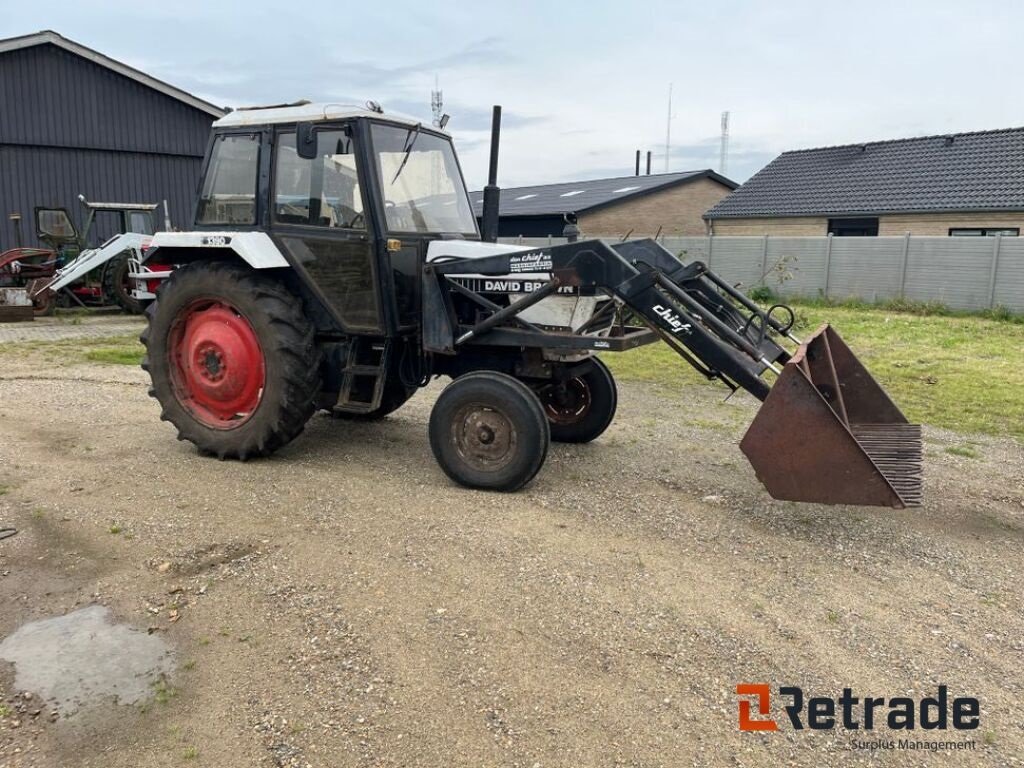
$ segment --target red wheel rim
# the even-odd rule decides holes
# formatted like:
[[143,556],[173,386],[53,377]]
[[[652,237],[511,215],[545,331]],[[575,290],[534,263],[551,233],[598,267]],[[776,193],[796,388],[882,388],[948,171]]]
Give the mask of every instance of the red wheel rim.
[[189,413],[204,425],[218,429],[234,429],[247,422],[256,410],[261,400],[265,384],[265,360],[259,341],[250,323],[236,308],[221,300],[203,299],[194,302],[183,309],[170,331],[168,350],[172,383],[176,398]]

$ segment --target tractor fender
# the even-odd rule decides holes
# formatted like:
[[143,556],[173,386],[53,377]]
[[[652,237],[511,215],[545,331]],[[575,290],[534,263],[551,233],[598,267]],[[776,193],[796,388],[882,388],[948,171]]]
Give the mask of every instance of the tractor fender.
[[[159,232],[154,235],[144,261],[158,249],[177,249],[190,251],[194,259],[197,251],[204,249],[210,249],[210,258],[216,258],[226,250],[231,251],[251,267],[255,269],[264,269],[288,267],[288,263],[267,233],[256,231],[228,231],[224,232],[204,231],[202,232]],[[166,253],[157,258],[165,261],[174,259]]]

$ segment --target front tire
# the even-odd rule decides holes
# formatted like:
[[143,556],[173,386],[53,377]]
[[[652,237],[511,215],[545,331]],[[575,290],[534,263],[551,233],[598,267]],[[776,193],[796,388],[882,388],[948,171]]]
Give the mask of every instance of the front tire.
[[315,409],[315,398],[320,386],[320,353],[314,341],[314,329],[303,311],[301,300],[275,281],[238,265],[222,262],[197,262],[179,269],[161,286],[158,299],[147,310],[149,325],[140,338],[147,350],[142,367],[150,373],[153,386],[149,393],[161,403],[161,417],[177,427],[179,437],[220,458],[246,459],[270,454],[299,435]]
[[515,378],[496,372],[483,371],[467,374],[456,379],[440,394],[431,413],[429,427],[430,444],[435,457],[444,472],[457,483],[472,488],[501,491],[513,491],[522,487],[536,475],[545,460],[550,440],[548,423],[534,393]]
[[102,275],[102,292],[105,304],[112,302],[129,314],[137,315],[143,312],[143,305],[131,295],[132,290],[131,281],[128,276],[130,268],[129,252],[125,251],[112,259],[106,266]]
[[550,425],[551,439],[557,442],[574,443],[587,443],[601,435],[612,423],[617,407],[617,388],[611,373],[602,361],[595,357],[591,361],[591,365],[582,375],[574,377],[564,382],[547,384],[538,390],[538,395]]

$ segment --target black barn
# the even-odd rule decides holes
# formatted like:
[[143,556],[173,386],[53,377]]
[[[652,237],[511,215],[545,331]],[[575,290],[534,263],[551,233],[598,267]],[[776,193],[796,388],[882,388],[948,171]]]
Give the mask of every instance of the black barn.
[[[168,202],[172,224],[177,227],[190,226],[197,182],[212,120],[224,114],[224,110],[55,33],[48,31],[0,41],[0,250],[13,247],[15,235],[9,214],[21,213],[25,245],[36,245],[32,212],[35,206],[65,207],[80,226],[83,218],[78,194],[92,201],[134,203]],[[95,235],[105,237],[112,233],[99,231]]]

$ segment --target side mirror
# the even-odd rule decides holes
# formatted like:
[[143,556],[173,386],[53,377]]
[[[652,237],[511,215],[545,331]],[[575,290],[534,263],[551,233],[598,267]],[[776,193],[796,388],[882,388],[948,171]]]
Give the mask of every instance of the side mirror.
[[317,148],[317,139],[312,123],[299,123],[296,128],[296,145],[297,153],[301,158],[309,160],[315,159],[318,155]]

